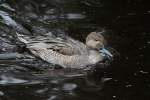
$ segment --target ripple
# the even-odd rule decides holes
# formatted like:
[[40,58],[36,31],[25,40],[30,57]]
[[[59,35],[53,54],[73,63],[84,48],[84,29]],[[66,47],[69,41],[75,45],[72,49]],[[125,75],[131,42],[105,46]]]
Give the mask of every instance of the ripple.
[[77,85],[72,83],[68,83],[64,84],[65,85],[61,88],[66,91],[71,91],[75,89],[76,87],[77,89]]
[[27,80],[19,79],[9,76],[2,75],[0,78],[1,78],[0,83],[1,84],[5,85],[8,84],[14,84],[23,83],[27,82]]
[[76,13],[68,13],[70,14],[66,14],[67,19],[84,19],[86,16],[82,14]]

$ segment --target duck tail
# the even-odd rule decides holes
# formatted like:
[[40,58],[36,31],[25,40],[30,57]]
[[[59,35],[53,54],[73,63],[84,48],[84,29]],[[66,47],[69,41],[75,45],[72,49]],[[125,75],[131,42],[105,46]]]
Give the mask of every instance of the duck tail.
[[16,34],[19,40],[24,43],[26,44],[30,42],[23,38],[25,37],[25,36],[16,32]]

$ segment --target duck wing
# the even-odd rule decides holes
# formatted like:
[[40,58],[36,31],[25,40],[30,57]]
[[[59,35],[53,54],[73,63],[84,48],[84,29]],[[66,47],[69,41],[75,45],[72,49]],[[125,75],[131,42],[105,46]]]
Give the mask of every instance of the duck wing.
[[61,54],[66,55],[83,55],[83,54],[87,55],[88,52],[87,49],[86,45],[76,40],[75,40],[68,36],[59,37],[53,36],[55,35],[47,36],[29,36],[17,34],[18,37],[20,41],[24,42],[27,46],[27,48],[36,50],[42,49],[47,50],[52,50]]

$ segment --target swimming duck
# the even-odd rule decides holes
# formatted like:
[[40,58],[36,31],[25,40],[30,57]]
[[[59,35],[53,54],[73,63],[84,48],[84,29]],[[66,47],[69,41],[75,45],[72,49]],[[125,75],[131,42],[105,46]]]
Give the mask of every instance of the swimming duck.
[[87,66],[87,65],[91,65],[96,64],[104,59],[106,55],[107,56],[112,57],[111,53],[105,49],[104,48],[106,41],[100,32],[92,32],[87,36],[86,41],[86,43],[85,44],[76,40],[75,40],[68,36],[61,36],[61,37],[50,34],[46,34],[45,36],[29,36],[16,33],[19,40],[26,44],[26,46],[31,52],[33,54],[38,57],[39,57],[45,61],[49,62],[50,63],[59,65],[63,67],[64,68],[83,68]]

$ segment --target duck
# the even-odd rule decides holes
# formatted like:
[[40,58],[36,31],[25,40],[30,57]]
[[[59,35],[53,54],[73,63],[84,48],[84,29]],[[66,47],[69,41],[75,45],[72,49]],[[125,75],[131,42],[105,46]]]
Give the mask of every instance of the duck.
[[85,44],[66,35],[60,36],[53,35],[51,32],[48,33],[44,35],[34,36],[21,35],[23,34],[16,33],[19,40],[25,44],[27,49],[34,55],[49,63],[59,65],[63,67],[64,68],[73,68],[77,69],[84,68],[87,66],[92,65],[94,65],[102,61],[106,58],[106,56],[110,58],[111,57],[113,56],[109,51],[104,48],[106,44],[106,40],[102,34],[101,33],[103,32],[92,32],[86,37]]

